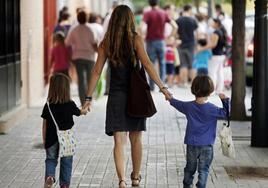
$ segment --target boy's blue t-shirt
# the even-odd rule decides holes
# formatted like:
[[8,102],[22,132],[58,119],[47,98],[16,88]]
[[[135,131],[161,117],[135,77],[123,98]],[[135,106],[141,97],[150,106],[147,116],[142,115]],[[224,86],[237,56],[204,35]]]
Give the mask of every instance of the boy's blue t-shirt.
[[194,101],[185,102],[174,99],[170,99],[170,104],[175,108],[182,113],[186,115],[187,120],[186,135],[185,133],[184,143],[188,145],[201,146],[209,145],[213,145],[215,141],[216,135],[216,127],[218,119],[227,119],[227,113],[229,110],[229,99],[222,100],[223,108],[218,107],[211,103],[199,104]]
[[193,67],[193,68],[198,69],[203,68],[208,69],[208,62],[209,60],[212,56],[212,52],[209,50],[206,50],[202,51],[196,54],[194,58]]

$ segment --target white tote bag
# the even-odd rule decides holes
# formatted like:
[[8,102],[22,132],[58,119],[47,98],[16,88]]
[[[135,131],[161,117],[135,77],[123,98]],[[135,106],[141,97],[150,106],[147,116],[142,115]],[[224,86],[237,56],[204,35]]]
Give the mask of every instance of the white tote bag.
[[49,104],[47,101],[47,107],[48,105],[49,112],[53,120],[56,127],[57,131],[59,146],[59,155],[60,157],[64,157],[73,156],[75,153],[76,142],[74,134],[74,132],[72,129],[64,130],[59,130],[58,124],[57,123],[53,115],[49,106]]
[[228,119],[227,123],[228,124],[224,123],[222,129],[219,134],[219,138],[220,138],[222,152],[224,156],[231,158],[235,158],[235,149],[234,144],[232,138],[232,132],[230,127],[229,110],[227,114],[227,119]]

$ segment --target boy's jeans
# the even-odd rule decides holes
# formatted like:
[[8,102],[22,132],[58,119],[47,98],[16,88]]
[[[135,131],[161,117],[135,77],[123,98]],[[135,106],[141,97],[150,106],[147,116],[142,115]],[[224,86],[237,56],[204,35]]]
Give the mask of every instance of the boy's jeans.
[[[45,173],[45,177],[47,178],[49,176],[55,177],[56,168],[58,161],[58,157],[59,145],[60,144],[56,143],[50,147],[47,150],[46,148],[46,153],[45,168],[46,166]],[[60,176],[59,180],[60,182],[60,186],[65,185],[69,186],[70,184],[72,170],[72,166],[73,158],[72,156],[68,157],[64,157],[60,158]]]
[[184,188],[191,188],[192,186],[195,172],[198,170],[198,180],[197,185],[196,183],[197,188],[205,188],[206,186],[207,179],[209,172],[209,168],[212,162],[213,158],[213,146],[195,146],[187,145],[186,159],[187,161],[186,166],[184,169],[184,178],[183,182]]

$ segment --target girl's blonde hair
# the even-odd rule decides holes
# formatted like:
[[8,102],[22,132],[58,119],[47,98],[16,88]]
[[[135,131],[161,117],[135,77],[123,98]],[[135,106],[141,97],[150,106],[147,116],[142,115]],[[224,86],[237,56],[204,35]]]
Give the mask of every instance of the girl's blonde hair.
[[48,97],[47,99],[49,103],[58,104],[60,104],[68,102],[71,100],[70,97],[70,78],[65,75],[61,73],[55,73],[50,79],[50,84],[49,88]]
[[135,59],[134,46],[134,38],[136,34],[134,16],[131,10],[128,6],[124,5],[118,5],[114,10],[111,16],[109,23],[108,28],[103,41],[102,44],[103,45],[109,60],[111,61],[112,65],[116,66],[124,64],[129,58],[129,56],[131,60],[133,63]]

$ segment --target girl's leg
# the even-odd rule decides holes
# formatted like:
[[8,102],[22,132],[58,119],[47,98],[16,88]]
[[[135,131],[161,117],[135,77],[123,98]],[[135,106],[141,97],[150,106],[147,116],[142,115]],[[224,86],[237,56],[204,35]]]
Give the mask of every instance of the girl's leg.
[[142,156],[142,132],[140,131],[133,131],[135,132],[130,132],[129,135],[130,140],[131,144],[131,153],[133,169],[132,174],[133,178],[137,179],[138,178],[139,178],[141,166]]
[[72,170],[73,157],[71,156],[69,157],[62,157],[60,161],[60,186],[65,186],[69,187],[70,186]]
[[[46,150],[45,170],[45,181],[49,178],[47,177],[53,178],[53,181],[55,180],[56,167],[58,162],[58,147],[59,149],[58,143],[57,143],[53,145],[47,149]],[[53,183],[53,182],[49,182],[49,184]],[[47,181],[46,183],[48,183]]]
[[125,150],[126,141],[127,133],[125,132],[114,132],[114,157],[116,169],[119,181],[124,180],[125,180],[125,154],[124,150]]

